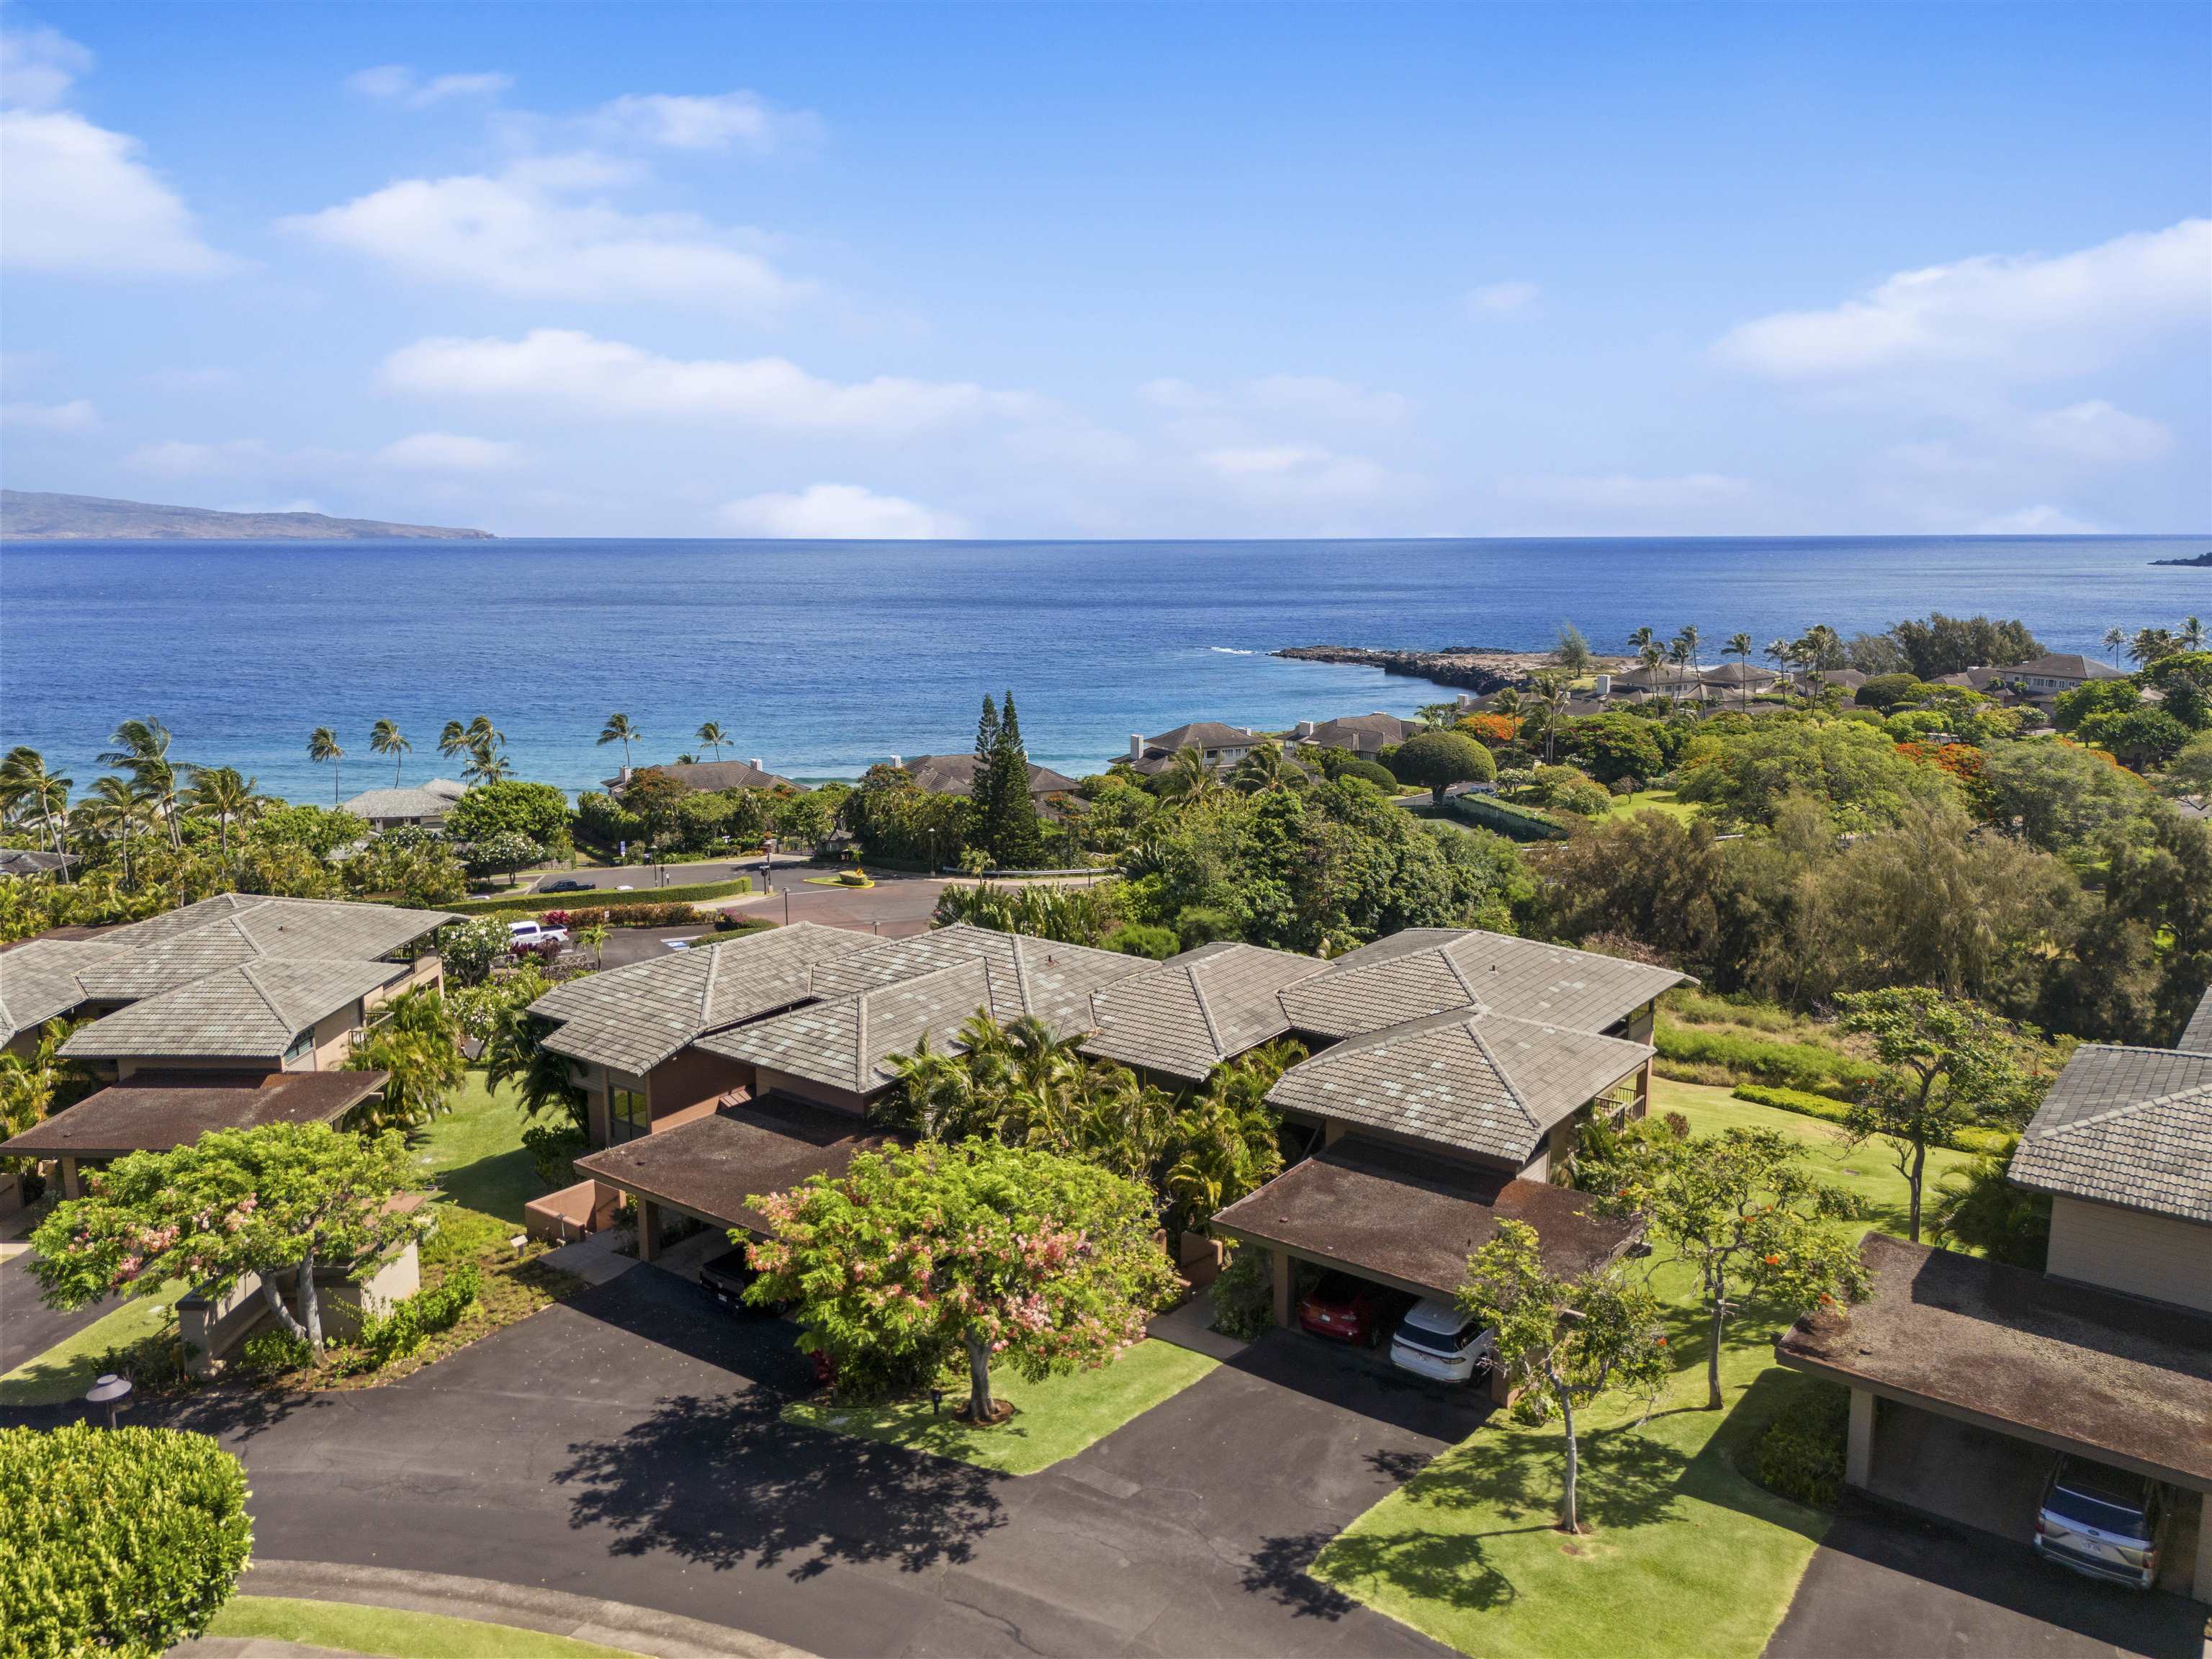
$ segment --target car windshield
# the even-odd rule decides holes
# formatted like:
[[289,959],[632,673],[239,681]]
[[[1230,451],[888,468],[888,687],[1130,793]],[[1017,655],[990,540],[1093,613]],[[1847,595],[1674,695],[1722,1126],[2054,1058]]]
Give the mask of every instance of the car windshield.
[[2043,1507],[2047,1512],[2113,1535],[2134,1539],[2147,1539],[2150,1536],[2148,1517],[2142,1509],[2121,1504],[2059,1485],[2053,1486]]

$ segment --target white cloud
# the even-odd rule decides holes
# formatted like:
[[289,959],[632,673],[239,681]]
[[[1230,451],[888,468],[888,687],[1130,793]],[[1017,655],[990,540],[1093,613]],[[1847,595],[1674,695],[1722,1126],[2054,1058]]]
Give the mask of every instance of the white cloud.
[[230,263],[203,242],[183,202],[143,160],[137,139],[97,126],[73,111],[58,107],[76,76],[91,68],[91,54],[53,30],[0,33],[0,88],[9,106],[0,115],[0,263],[21,270],[94,276],[196,276],[222,271]]
[[759,154],[819,139],[823,127],[818,117],[809,112],[778,110],[749,90],[712,95],[646,94],[621,96],[602,106],[586,123],[594,132],[610,140],[623,139],[682,150],[725,151],[734,147]]
[[621,180],[629,170],[598,156],[537,157],[500,174],[404,179],[344,204],[279,222],[326,245],[376,259],[416,277],[462,283],[529,299],[691,301],[755,314],[775,310],[805,290],[740,243],[741,237],[688,212],[630,214],[580,192]]
[[856,484],[817,483],[799,493],[764,493],[732,502],[720,510],[721,524],[740,535],[776,538],[857,539],[957,539],[970,534],[969,523],[956,514],[939,512],[902,497],[878,494]]
[[1967,533],[1987,535],[2068,535],[2096,533],[2097,526],[2050,504],[2038,504],[1981,520]]
[[517,465],[524,457],[520,446],[511,442],[434,431],[416,434],[392,441],[378,453],[377,459],[388,465],[409,471],[457,472],[479,472],[505,470]]
[[2172,444],[2170,430],[2159,422],[2128,414],[2103,399],[2092,399],[2030,416],[2026,434],[2035,446],[2070,459],[2097,465],[2120,465],[2153,460],[2166,453]]
[[2212,319],[2212,220],[2191,218],[2161,231],[2127,234],[2089,248],[2057,256],[1982,256],[1893,276],[1864,296],[1824,310],[1782,313],[1742,323],[1723,337],[1716,349],[1725,362],[1783,380],[1841,380],[1970,366],[1994,378],[2024,380],[2086,372],[2166,329]]
[[362,70],[348,77],[346,86],[356,94],[419,110],[456,97],[491,97],[513,88],[513,76],[502,72],[450,73],[422,80],[411,68],[403,65],[382,65]]
[[0,423],[21,428],[65,434],[80,434],[98,430],[102,423],[95,405],[90,399],[78,398],[56,404],[44,404],[19,401],[0,404]]
[[972,383],[937,383],[888,376],[845,385],[811,374],[784,358],[677,360],[577,331],[540,329],[518,340],[429,338],[403,348],[386,357],[380,375],[387,388],[409,393],[503,398],[570,415],[671,419],[724,418],[775,428],[901,434],[988,414],[1018,415],[1034,411],[1036,401],[1022,394],[992,392]]
[[256,470],[270,459],[268,447],[260,441],[249,439],[213,442],[197,442],[173,440],[146,445],[125,457],[125,465],[139,471],[171,478],[233,475]]
[[1226,447],[1200,453],[1194,458],[1200,467],[1218,478],[1250,494],[1304,500],[1340,500],[1375,495],[1391,481],[1386,469],[1364,457],[1339,454],[1311,443]]
[[1540,289],[1535,283],[1523,280],[1506,280],[1477,287],[1466,295],[1466,304],[1469,311],[1479,315],[1496,315],[1520,310],[1532,303],[1540,296]]

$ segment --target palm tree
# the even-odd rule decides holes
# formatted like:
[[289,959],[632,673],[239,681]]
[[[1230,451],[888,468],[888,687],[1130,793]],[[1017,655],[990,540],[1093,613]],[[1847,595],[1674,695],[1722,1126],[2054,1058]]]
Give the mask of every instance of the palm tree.
[[1248,795],[1291,788],[1296,775],[1292,763],[1287,760],[1279,744],[1267,741],[1253,749],[1232,771],[1229,781],[1231,787]]
[[311,733],[307,750],[312,762],[318,763],[327,762],[333,765],[334,792],[334,807],[340,803],[339,781],[342,775],[338,764],[344,753],[330,727],[318,727]]
[[449,758],[459,754],[467,747],[469,740],[467,728],[458,720],[449,720],[444,724],[437,745],[439,755]]
[[2198,617],[2191,616],[2185,618],[2182,625],[2176,635],[2176,642],[2185,652],[2194,653],[2202,651],[2204,647],[2205,629]]
[[213,818],[218,824],[220,855],[227,866],[228,856],[228,834],[231,823],[250,817],[261,803],[254,781],[245,778],[234,768],[198,769],[185,798],[188,810],[201,817]]
[[94,782],[80,810],[80,815],[101,833],[118,844],[124,862],[124,882],[126,888],[133,886],[132,836],[142,828],[152,826],[156,817],[155,796],[133,779],[106,775]]
[[1534,696],[1544,728],[1547,764],[1556,761],[1556,732],[1567,716],[1572,696],[1572,681],[1564,673],[1541,670],[1529,678],[1528,687]]
[[1627,635],[1627,642],[1632,651],[1641,655],[1647,647],[1655,643],[1656,636],[1653,629],[1648,627],[1639,627]]
[[466,731],[466,742],[471,745],[503,749],[507,741],[503,732],[497,729],[487,716],[481,714],[472,718]]
[[0,811],[27,811],[37,816],[41,824],[41,845],[50,836],[56,851],[66,854],[65,836],[71,779],[54,775],[47,771],[40,751],[25,745],[17,745],[0,763]]
[[512,763],[501,751],[487,744],[471,744],[467,748],[468,759],[462,769],[463,780],[480,784],[499,781],[512,774]]
[[1177,750],[1160,778],[1159,799],[1191,806],[1209,799],[1219,784],[1201,749],[1193,744]]
[[1654,638],[1648,638],[1638,648],[1639,661],[1644,674],[1646,690],[1656,693],[1658,688],[1657,669],[1666,658],[1666,648]]
[[719,763],[720,748],[731,741],[725,731],[718,723],[710,720],[702,725],[695,734],[696,741],[711,749]]
[[2119,650],[2128,639],[2124,630],[2118,626],[2113,626],[2107,629],[2102,636],[2102,643],[2110,654],[2113,665],[2117,665]]
[[1739,631],[1731,635],[1723,648],[1723,653],[1738,656],[1740,667],[1747,677],[1740,687],[1740,707],[1747,708],[1748,687],[1747,676],[1748,659],[1755,648],[1752,637],[1747,633]]
[[372,731],[370,741],[373,752],[395,756],[394,787],[398,787],[404,755],[411,750],[411,744],[393,721],[388,719],[376,720]]
[[2175,637],[2166,629],[2145,627],[2138,630],[2128,646],[2128,655],[2141,666],[2145,666],[2174,651]]
[[124,720],[110,738],[115,748],[97,757],[100,764],[122,768],[151,798],[155,812],[168,825],[173,848],[181,849],[181,830],[177,820],[178,764],[168,758],[172,734],[160,720],[150,719]]
[[600,746],[619,741],[623,746],[625,775],[630,770],[630,744],[633,739],[641,739],[641,734],[633,724],[626,714],[617,712],[610,716],[597,740]]
[[1686,659],[1694,672],[1702,672],[1699,653],[1702,640],[1700,630],[1693,624],[1687,624],[1680,629],[1675,638],[1675,645],[1682,649]]
[[1797,661],[1796,647],[1789,640],[1776,638],[1765,647],[1763,654],[1774,662],[1784,680],[1784,695],[1786,704],[1790,686],[1790,671]]

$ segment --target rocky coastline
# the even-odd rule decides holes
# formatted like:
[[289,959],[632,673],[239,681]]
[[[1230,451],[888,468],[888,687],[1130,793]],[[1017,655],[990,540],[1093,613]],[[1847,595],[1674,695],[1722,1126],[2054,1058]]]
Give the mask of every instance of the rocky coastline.
[[1386,673],[1424,679],[1438,684],[1485,694],[1522,684],[1530,673],[1552,664],[1551,653],[1458,645],[1435,651],[1367,648],[1332,644],[1279,648],[1271,655],[1297,660],[1355,665],[1379,668]]
[[2155,560],[2149,562],[2153,566],[2190,568],[2212,568],[2212,550],[2190,557]]

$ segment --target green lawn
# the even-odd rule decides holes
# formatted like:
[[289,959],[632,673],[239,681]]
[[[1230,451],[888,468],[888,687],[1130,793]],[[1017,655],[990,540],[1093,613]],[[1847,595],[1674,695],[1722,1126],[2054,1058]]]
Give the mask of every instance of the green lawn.
[[1699,810],[1695,805],[1680,801],[1672,790],[1644,790],[1613,798],[1607,816],[1620,817],[1644,811],[1657,811],[1686,822],[1698,816]]
[[353,1654],[386,1656],[391,1659],[637,1659],[627,1650],[519,1627],[382,1607],[303,1599],[245,1595],[231,1600],[216,1615],[205,1634],[221,1638],[273,1640]]
[[97,1359],[110,1348],[126,1346],[154,1334],[169,1322],[176,1298],[188,1288],[181,1280],[172,1282],[149,1297],[124,1302],[60,1344],[51,1347],[0,1378],[0,1406],[20,1407],[59,1403],[81,1398],[98,1375]]
[[[1771,1345],[1783,1322],[1779,1311],[1745,1309],[1735,1317],[1723,1353],[1723,1411],[1705,1411],[1706,1345],[1690,1274],[1672,1263],[1655,1268],[1654,1283],[1670,1301],[1670,1342],[1681,1364],[1651,1417],[1638,1428],[1640,1402],[1601,1401],[1584,1415],[1581,1500],[1587,1535],[1571,1540],[1554,1528],[1563,1455],[1558,1427],[1520,1428],[1501,1414],[1369,1511],[1323,1551],[1311,1570],[1315,1577],[1464,1652],[1487,1659],[1588,1659],[1589,1655],[1756,1658],[1786,1608],[1828,1517],[1767,1492],[1743,1473],[1763,1425],[1811,1380],[1773,1365]],[[1733,1099],[1724,1090],[1659,1080],[1653,1109],[1683,1113],[1699,1133],[1744,1124],[1777,1128],[1805,1142],[1812,1156],[1874,1206],[1875,1225],[1902,1231],[1905,1184],[1878,1146],[1848,1152],[1840,1132],[1820,1121]],[[1931,1176],[1961,1157],[1931,1154]]]
[[961,1396],[949,1395],[944,1414],[935,1415],[927,1401],[867,1407],[836,1407],[802,1401],[785,1407],[786,1419],[924,1451],[1017,1476],[1034,1474],[1079,1452],[1213,1370],[1218,1361],[1162,1341],[1148,1340],[1125,1352],[1109,1365],[1030,1383],[1006,1369],[994,1371],[993,1393],[1017,1407],[1012,1421],[994,1429],[971,1429],[949,1414]]
[[451,1112],[434,1120],[415,1153],[424,1176],[434,1178],[446,1200],[521,1225],[524,1205],[545,1192],[520,1139],[525,1123],[512,1089],[495,1093],[487,1087],[483,1073],[472,1070]]

